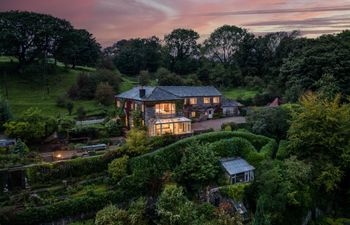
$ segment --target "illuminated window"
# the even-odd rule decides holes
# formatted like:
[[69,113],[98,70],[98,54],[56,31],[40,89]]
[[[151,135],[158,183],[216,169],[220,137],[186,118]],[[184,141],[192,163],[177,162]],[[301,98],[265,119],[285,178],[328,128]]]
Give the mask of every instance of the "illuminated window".
[[136,111],[138,108],[138,104],[136,102],[134,108]]
[[121,104],[119,100],[117,100],[117,104],[116,102],[118,109],[121,105]]
[[220,98],[218,97],[213,97],[213,103],[220,103]]
[[196,117],[196,112],[194,111],[191,112],[191,117]]
[[175,104],[173,103],[163,103],[159,104],[156,104],[155,106],[155,110],[156,114],[163,115],[175,114],[176,113]]
[[204,97],[204,98],[203,102],[204,100],[204,104],[210,104],[210,98],[208,97]]
[[144,105],[145,104],[142,104],[141,109],[141,110],[143,113],[145,109],[143,108],[145,108]]
[[193,104],[197,104],[197,98],[190,98],[190,104],[195,105]]

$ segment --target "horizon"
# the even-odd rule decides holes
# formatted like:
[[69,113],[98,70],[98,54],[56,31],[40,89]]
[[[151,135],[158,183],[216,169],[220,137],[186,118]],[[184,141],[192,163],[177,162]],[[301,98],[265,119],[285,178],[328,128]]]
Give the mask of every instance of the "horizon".
[[72,1],[64,0],[58,1],[30,0],[26,1],[20,0],[1,0],[0,11],[18,10],[49,14],[70,21],[75,28],[88,30],[104,48],[122,39],[141,38],[156,36],[162,39],[167,34],[177,28],[193,29],[199,33],[202,40],[208,37],[216,28],[226,24],[242,27],[255,34],[262,34],[281,31],[288,32],[298,29],[302,35],[309,37],[315,37],[325,34],[338,33],[350,27],[350,0],[343,1],[337,0],[331,2],[311,0],[306,1],[296,0],[254,0],[250,1],[242,0],[191,0],[187,1],[183,0],[173,1],[167,0],[163,1],[157,0],[133,0],[125,2],[121,0],[80,0]]

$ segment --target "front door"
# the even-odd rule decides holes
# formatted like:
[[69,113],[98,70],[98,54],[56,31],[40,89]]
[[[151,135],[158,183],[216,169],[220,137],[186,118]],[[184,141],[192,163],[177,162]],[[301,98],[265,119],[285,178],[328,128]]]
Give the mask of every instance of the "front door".
[[213,109],[208,109],[208,118],[211,119],[213,118]]

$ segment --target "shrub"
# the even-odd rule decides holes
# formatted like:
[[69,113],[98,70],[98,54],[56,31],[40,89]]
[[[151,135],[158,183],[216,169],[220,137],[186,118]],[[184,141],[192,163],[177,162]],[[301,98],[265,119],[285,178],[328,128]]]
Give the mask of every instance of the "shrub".
[[123,177],[127,174],[127,170],[128,156],[123,156],[123,157],[113,160],[108,166],[108,171],[114,182],[117,182]]
[[56,106],[59,107],[63,108],[66,107],[67,101],[67,99],[65,95],[60,95],[62,96],[57,97],[56,102]]
[[278,150],[276,154],[276,158],[280,160],[282,160],[288,158],[289,155],[288,150],[288,141],[284,140],[281,140],[279,144]]
[[86,112],[84,107],[82,106],[81,106],[77,109],[76,114],[77,112],[77,117],[80,121],[81,120],[85,119],[86,115]]
[[146,144],[148,143],[148,139],[146,131],[133,128],[127,134],[126,142],[128,149],[129,154],[134,155],[138,155],[146,153],[150,150],[150,147]]
[[128,221],[128,216],[127,211],[120,209],[113,205],[108,205],[110,206],[107,206],[101,210],[97,212],[95,220],[95,224],[98,225],[109,225],[118,224],[122,225],[124,224],[128,224],[129,220]]
[[251,184],[245,183],[239,183],[237,184],[229,185],[224,187],[220,189],[220,193],[221,192],[225,194],[231,198],[232,198],[236,201],[242,202],[244,197],[244,194],[246,190],[249,186]]
[[114,100],[114,92],[112,86],[107,83],[101,83],[99,84],[98,85],[96,89],[95,96],[96,101],[106,106],[113,104]]
[[0,131],[4,130],[3,129],[3,125],[8,121],[13,118],[13,116],[10,109],[8,102],[2,97],[0,95]]

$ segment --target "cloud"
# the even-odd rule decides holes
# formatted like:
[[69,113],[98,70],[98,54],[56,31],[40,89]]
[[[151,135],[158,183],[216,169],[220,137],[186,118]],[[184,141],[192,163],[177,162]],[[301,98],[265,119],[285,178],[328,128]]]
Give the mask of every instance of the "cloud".
[[203,16],[226,16],[245,15],[249,15],[270,14],[277,14],[296,13],[317,12],[322,12],[343,11],[349,11],[350,9],[350,5],[340,5],[338,6],[320,7],[302,8],[276,9],[248,10],[238,11],[218,12],[214,12],[198,14],[196,15]]

